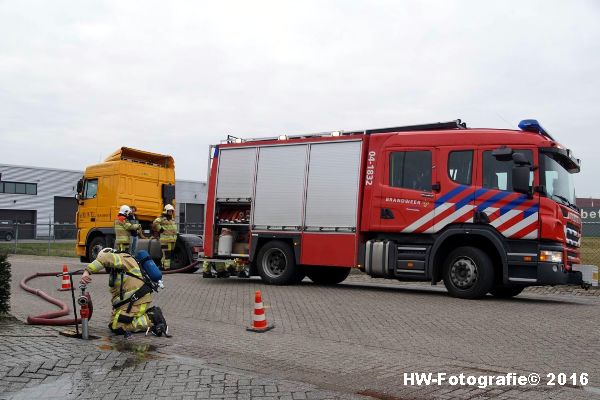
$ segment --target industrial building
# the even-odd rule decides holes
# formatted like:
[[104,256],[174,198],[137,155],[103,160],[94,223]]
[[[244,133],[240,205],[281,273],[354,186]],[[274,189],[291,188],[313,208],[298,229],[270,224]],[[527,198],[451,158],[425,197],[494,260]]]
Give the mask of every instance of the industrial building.
[[[18,239],[30,239],[54,235],[53,227],[74,224],[77,205],[75,198],[77,182],[83,175],[83,171],[0,164],[0,221],[19,224]],[[196,233],[198,226],[204,223],[204,206],[206,199],[206,182],[187,180],[176,180],[176,214],[181,227],[180,231],[185,231],[190,226],[189,233]]]

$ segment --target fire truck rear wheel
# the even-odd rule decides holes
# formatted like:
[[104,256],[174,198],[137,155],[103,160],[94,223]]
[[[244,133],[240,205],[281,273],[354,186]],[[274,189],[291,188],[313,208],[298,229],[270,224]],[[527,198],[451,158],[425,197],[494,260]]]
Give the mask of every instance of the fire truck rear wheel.
[[514,297],[520,294],[525,288],[524,286],[495,286],[490,292],[494,297],[501,298],[509,298]]
[[443,275],[444,283],[450,295],[460,298],[471,299],[481,298],[487,294],[492,288],[494,281],[494,273],[492,261],[486,253],[477,248],[469,246],[464,246],[456,249],[449,254],[444,263],[444,271]]
[[306,274],[314,283],[324,285],[334,285],[343,282],[348,276],[350,272],[351,268],[343,267],[309,266],[311,267],[306,267]]
[[257,257],[257,269],[259,274],[264,282],[269,284],[284,285],[299,283],[305,276],[304,270],[296,264],[294,254],[290,245],[282,241],[270,241],[263,246],[260,250]]

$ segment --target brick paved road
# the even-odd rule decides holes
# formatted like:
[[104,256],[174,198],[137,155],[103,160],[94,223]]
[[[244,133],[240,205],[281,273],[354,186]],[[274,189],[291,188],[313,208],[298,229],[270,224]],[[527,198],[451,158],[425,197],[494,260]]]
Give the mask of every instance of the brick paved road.
[[[266,286],[256,280],[204,280],[198,275],[183,275],[166,276],[167,289],[157,296],[157,302],[164,310],[175,337],[171,339],[134,339],[135,343],[152,343],[158,348],[151,353],[177,363],[176,355],[212,367],[266,375],[275,380],[302,381],[323,389],[352,394],[361,393],[380,398],[491,398],[591,398],[600,396],[600,346],[598,339],[600,299],[595,296],[525,294],[512,300],[485,299],[476,302],[449,298],[441,288],[425,288],[417,285],[369,284],[353,278],[351,283],[334,288],[322,287],[308,283],[291,287]],[[590,373],[589,386],[545,387],[491,387],[484,389],[442,386],[422,387],[402,385],[403,372],[425,372],[466,373],[477,375],[515,373],[584,372]],[[11,258],[15,282],[30,272],[57,269],[66,259],[72,268],[80,264],[70,259],[19,256]],[[252,334],[243,329],[250,323],[253,294],[256,289],[262,289],[269,321],[276,325],[276,329],[265,334]],[[105,277],[98,276],[91,286],[97,312],[90,325],[93,333],[106,336],[105,321],[109,313]],[[23,319],[29,312],[49,310],[49,306],[22,292],[17,292],[13,299],[13,313]],[[55,279],[40,279],[32,282],[38,287],[55,293]]]
[[266,378],[256,373],[250,373],[210,364],[197,358],[169,355],[158,352],[157,346],[145,338],[132,341],[105,338],[88,342],[57,336],[56,330],[48,327],[33,327],[24,325],[21,321],[0,320],[0,399],[118,399],[277,399],[286,400],[309,399],[365,399],[360,396],[352,396],[317,389],[314,385]]

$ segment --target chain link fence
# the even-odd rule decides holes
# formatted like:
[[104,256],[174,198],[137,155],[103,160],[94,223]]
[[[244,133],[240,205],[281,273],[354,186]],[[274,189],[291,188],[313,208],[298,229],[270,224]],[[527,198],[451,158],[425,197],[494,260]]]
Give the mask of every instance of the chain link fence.
[[600,266],[600,222],[583,222],[583,235],[581,252],[583,264],[597,265]]
[[[75,249],[77,237],[77,230],[76,225],[72,224],[51,223],[47,224],[0,224],[0,250],[12,254],[22,254],[46,256],[54,256],[77,257]],[[203,234],[204,224],[179,223],[179,233],[201,235]]]
[[179,226],[179,233],[186,234],[204,235],[204,224],[186,223],[180,223]]
[[[75,243],[77,236],[77,230],[74,224],[49,223],[51,224],[0,224],[0,249],[12,254],[48,255],[76,257],[75,248]],[[600,222],[583,222],[583,236],[581,252],[583,264],[600,265]],[[178,223],[179,233],[203,235],[204,224],[186,223]]]

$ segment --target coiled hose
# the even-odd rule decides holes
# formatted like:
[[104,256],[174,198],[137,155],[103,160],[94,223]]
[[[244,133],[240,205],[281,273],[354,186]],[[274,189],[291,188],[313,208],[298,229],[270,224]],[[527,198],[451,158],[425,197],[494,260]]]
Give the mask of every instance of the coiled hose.
[[[59,319],[61,317],[68,315],[71,311],[66,303],[51,296],[39,289],[37,289],[27,285],[27,282],[36,278],[42,277],[57,276],[57,272],[46,272],[44,273],[36,273],[23,278],[20,283],[21,288],[28,292],[38,296],[52,304],[56,305],[60,310],[41,314],[34,316],[29,315],[27,318],[27,323],[33,325],[43,325],[58,326],[73,325],[81,322],[79,318]],[[196,267],[200,261],[196,261],[180,269],[162,271],[163,274],[168,274],[181,273],[189,271]],[[104,271],[96,274],[106,274],[106,272]],[[72,275],[77,275],[81,273],[75,273]],[[90,318],[92,313],[90,308]]]

